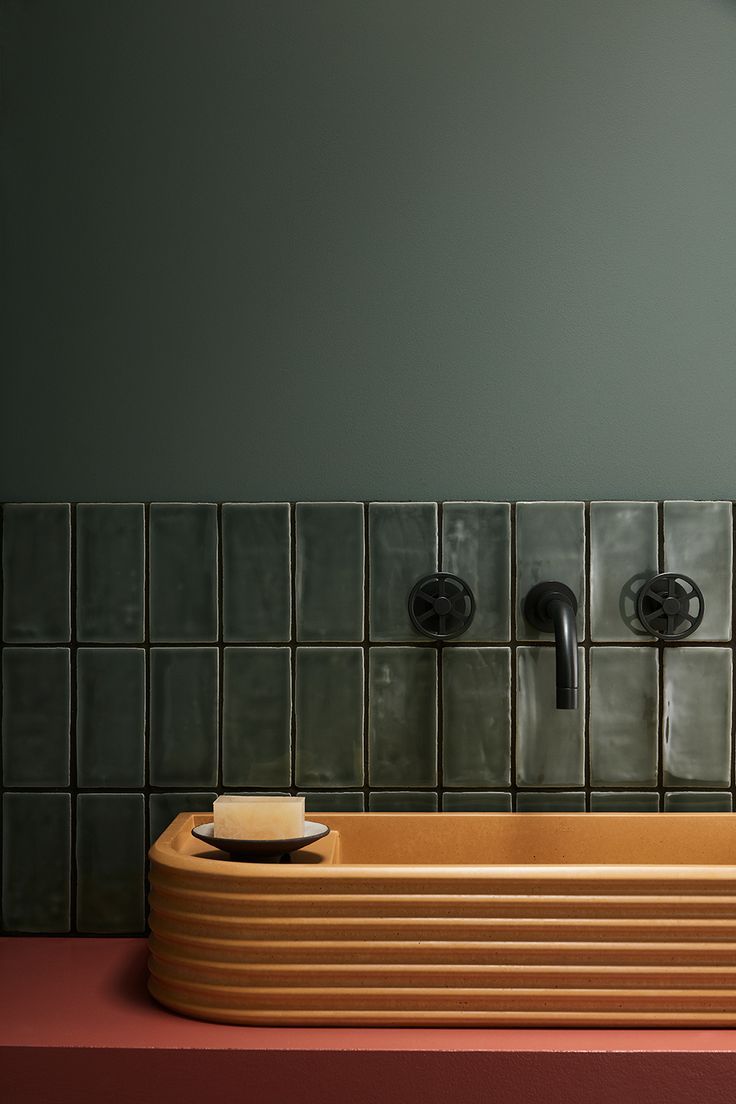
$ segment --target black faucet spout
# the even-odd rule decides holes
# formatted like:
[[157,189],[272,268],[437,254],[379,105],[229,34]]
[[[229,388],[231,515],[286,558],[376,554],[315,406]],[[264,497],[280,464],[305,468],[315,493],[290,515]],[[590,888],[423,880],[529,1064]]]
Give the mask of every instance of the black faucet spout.
[[554,633],[556,658],[556,705],[558,709],[577,709],[579,702],[578,650],[576,622],[577,600],[572,590],[564,584],[557,582],[544,582],[536,585],[529,591],[524,603],[524,615],[527,621],[541,631]]

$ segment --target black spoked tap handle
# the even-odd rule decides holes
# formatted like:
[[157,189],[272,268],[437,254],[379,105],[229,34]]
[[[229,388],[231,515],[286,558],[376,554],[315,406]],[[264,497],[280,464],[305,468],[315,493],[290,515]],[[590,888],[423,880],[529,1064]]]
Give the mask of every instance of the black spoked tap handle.
[[419,579],[409,594],[408,607],[410,618],[415,628],[422,634],[435,639],[449,639],[461,635],[470,627],[475,611],[475,601],[472,591],[465,581],[451,573],[437,572]]
[[691,578],[680,573],[670,572],[656,575],[641,588],[637,597],[637,615],[644,629],[662,641],[679,641],[693,634],[702,622],[705,610],[704,598],[701,590]]

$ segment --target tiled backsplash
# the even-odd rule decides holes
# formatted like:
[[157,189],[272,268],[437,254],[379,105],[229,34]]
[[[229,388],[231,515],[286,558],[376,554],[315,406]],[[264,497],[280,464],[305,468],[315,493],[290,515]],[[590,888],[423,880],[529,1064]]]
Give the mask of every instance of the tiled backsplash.
[[[451,503],[341,503],[7,505],[3,511],[3,916],[5,931],[139,932],[145,926],[145,849],[179,810],[209,809],[216,794],[224,791],[305,792],[309,811],[397,810],[580,811],[731,810],[734,790],[732,712],[732,502]],[[581,709],[555,710],[553,642],[526,624],[520,609],[529,587],[546,578],[572,586],[579,600]],[[645,634],[634,613],[638,589],[660,569],[690,574],[705,592],[706,614],[698,631],[684,643],[664,645]],[[407,595],[418,578],[439,568],[462,576],[474,591],[478,609],[468,633],[442,645],[418,635],[408,618]]]

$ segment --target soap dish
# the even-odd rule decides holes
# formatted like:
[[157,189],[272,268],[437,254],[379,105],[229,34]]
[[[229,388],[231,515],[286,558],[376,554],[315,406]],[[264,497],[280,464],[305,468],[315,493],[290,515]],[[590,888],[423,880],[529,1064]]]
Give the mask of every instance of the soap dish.
[[214,837],[214,822],[204,823],[191,830],[195,838],[231,855],[235,859],[245,861],[277,857],[300,849],[324,837],[330,832],[330,828],[318,822],[304,821],[304,835],[293,839],[259,839],[251,840]]

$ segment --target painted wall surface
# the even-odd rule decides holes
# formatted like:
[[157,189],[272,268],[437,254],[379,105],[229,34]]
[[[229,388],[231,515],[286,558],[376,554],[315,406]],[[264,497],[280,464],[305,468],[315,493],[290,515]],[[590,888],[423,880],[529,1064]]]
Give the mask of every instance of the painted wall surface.
[[5,0],[0,28],[4,148],[2,346],[5,380],[0,411],[0,497],[9,500],[532,498],[733,498],[736,380],[736,4],[731,0],[453,0],[383,0],[347,5],[341,0],[106,0]]

